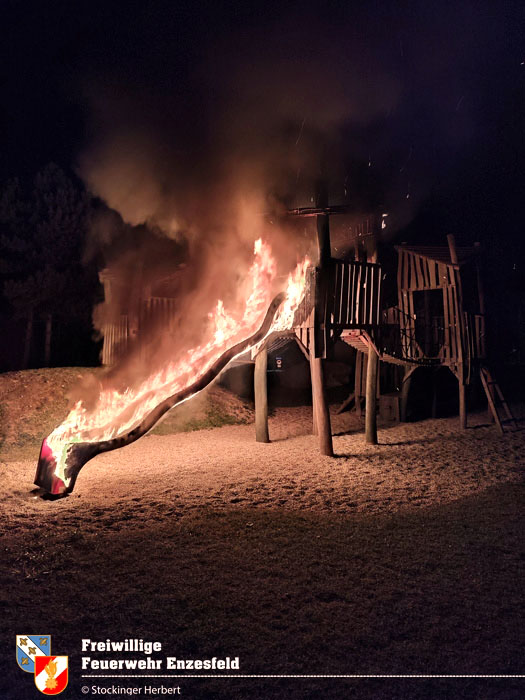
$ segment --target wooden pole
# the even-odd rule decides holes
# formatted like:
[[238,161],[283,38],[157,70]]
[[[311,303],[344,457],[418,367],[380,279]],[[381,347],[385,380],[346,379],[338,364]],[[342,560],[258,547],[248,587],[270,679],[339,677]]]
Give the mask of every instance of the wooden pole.
[[379,360],[378,356],[372,346],[369,345],[366,384],[366,404],[365,427],[365,439],[368,444],[378,444],[377,433],[377,381]]
[[313,354],[311,354],[310,359],[310,367],[312,390],[312,435],[318,435],[319,431],[317,418],[318,400],[316,393],[314,389],[314,371],[312,366]]
[[447,240],[452,264],[458,265],[457,251],[455,242],[455,238],[453,234],[447,234]]
[[[457,305],[456,334],[459,359],[457,376],[458,378],[459,400],[459,416],[461,429],[466,429],[467,425],[466,399],[465,370],[463,347],[464,336],[463,331],[463,309],[462,298],[461,279],[458,271],[454,271],[454,277],[456,284],[456,293]],[[458,265],[459,263],[454,235],[450,234],[447,237],[451,260],[454,265]],[[471,358],[467,355],[469,362]]]
[[364,355],[361,351],[356,351],[355,370],[354,388],[355,400],[355,411],[358,417],[362,416],[361,400],[362,368],[364,359]]
[[459,389],[459,406],[460,428],[464,431],[467,427],[466,399],[466,387],[463,380],[463,369],[461,366],[459,373],[458,379]]
[[[318,330],[317,323],[327,323],[325,309],[317,309],[315,315],[314,342],[310,344],[310,364],[312,388],[313,422],[313,431],[318,434],[321,455],[333,456],[333,449],[329,408],[326,393],[322,357],[316,357],[316,334]],[[316,296],[320,294],[322,300],[324,293],[325,276],[331,263],[331,249],[329,225],[329,218],[327,214],[318,214],[316,218],[319,256],[318,266],[320,270],[320,285],[316,292]],[[328,207],[328,194],[325,181],[321,180],[316,184],[316,207]],[[326,352],[326,335],[323,352]],[[316,298],[317,304],[320,298]]]
[[268,354],[267,349],[265,346],[257,355],[255,359],[254,384],[255,404],[256,442],[269,443],[268,416],[267,385],[267,360]]
[[407,422],[407,413],[408,399],[412,377],[413,372],[412,368],[407,367],[403,378],[401,394],[400,415],[400,422]]
[[[368,444],[378,444],[377,433],[377,386],[378,376],[379,358],[371,343],[368,350],[367,374],[366,379],[365,430],[365,439]],[[368,260],[373,263],[377,263],[377,241],[375,231],[370,238],[370,246],[368,254]]]
[[314,357],[312,352],[310,362],[314,412],[319,438],[320,454],[333,457],[334,456],[331,429],[331,423],[328,405],[326,397],[322,359]]

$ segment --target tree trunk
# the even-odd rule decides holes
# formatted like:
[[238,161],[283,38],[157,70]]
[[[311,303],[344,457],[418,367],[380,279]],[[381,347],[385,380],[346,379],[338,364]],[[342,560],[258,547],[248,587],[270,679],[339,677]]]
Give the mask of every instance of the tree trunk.
[[51,348],[52,326],[52,314],[48,314],[46,318],[45,341],[45,350],[44,364],[47,368],[50,366]]
[[34,312],[32,308],[28,314],[26,324],[26,328],[24,346],[23,360],[22,365],[22,369],[27,369],[29,365],[32,341],[33,332],[33,328]]
[[372,444],[378,444],[377,435],[377,382],[379,359],[374,349],[370,345],[368,355],[366,385],[365,428],[365,438],[367,443]]
[[267,387],[267,358],[268,354],[266,346],[256,355],[255,362],[254,382],[255,404],[256,442],[269,443],[268,416]]

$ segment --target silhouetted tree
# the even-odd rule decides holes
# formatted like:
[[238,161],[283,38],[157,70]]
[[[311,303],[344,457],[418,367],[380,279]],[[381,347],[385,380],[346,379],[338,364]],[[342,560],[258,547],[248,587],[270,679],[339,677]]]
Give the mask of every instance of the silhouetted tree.
[[0,222],[1,272],[4,280],[3,292],[17,317],[26,318],[26,328],[22,367],[28,366],[32,340],[34,318],[45,319],[45,364],[49,366],[54,316],[71,317],[88,315],[92,305],[92,296],[96,281],[95,270],[82,264],[82,254],[91,214],[91,200],[86,191],[69,177],[56,164],[48,164],[36,177],[31,191],[27,194],[18,180],[8,182],[0,197]]

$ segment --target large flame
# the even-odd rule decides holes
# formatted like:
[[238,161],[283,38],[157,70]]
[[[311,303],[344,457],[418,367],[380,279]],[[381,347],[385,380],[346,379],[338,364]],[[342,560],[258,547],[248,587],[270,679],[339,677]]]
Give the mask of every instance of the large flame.
[[[65,462],[69,445],[78,442],[99,442],[123,435],[141,422],[143,418],[161,402],[190,385],[210,368],[223,352],[238,342],[252,335],[257,329],[271,301],[277,271],[277,267],[269,245],[260,239],[254,245],[254,260],[248,272],[246,282],[244,311],[237,313],[228,313],[220,299],[217,303],[215,309],[209,316],[210,322],[205,341],[199,346],[190,349],[179,358],[170,362],[160,371],[150,376],[136,388],[121,391],[108,389],[101,391],[95,406],[88,410],[81,400],[77,402],[64,421],[47,437],[46,442],[56,462],[55,475],[68,485],[65,475]],[[306,257],[288,277],[285,299],[277,313],[268,333],[291,329],[295,312],[304,295],[306,272],[310,262]]]

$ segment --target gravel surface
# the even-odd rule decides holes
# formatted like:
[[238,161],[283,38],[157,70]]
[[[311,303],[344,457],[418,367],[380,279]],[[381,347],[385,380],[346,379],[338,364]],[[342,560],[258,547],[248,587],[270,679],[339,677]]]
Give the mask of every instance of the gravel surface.
[[[97,457],[86,465],[81,472],[72,498],[65,499],[56,510],[87,508],[118,508],[114,518],[130,516],[130,508],[137,515],[137,504],[156,518],[163,510],[182,517],[194,508],[258,508],[303,509],[341,514],[391,512],[448,503],[484,490],[491,485],[522,481],[525,431],[519,430],[500,437],[484,412],[469,417],[469,428],[464,434],[459,430],[457,418],[429,420],[408,424],[379,425],[379,446],[365,445],[362,421],[350,413],[333,417],[335,460],[319,455],[316,437],[310,434],[311,408],[279,408],[270,420],[271,445],[255,443],[253,425],[238,425],[181,434],[148,436],[129,446]],[[38,455],[33,460],[0,465],[4,490],[3,509],[9,518],[41,508],[40,499],[30,494]]]

